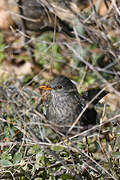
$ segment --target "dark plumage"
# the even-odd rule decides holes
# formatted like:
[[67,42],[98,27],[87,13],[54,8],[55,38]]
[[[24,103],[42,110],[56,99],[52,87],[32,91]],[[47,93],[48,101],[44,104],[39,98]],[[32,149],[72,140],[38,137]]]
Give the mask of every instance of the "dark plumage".
[[[48,90],[50,90],[50,92],[47,98],[47,103],[48,107],[46,115],[47,119],[56,127],[56,129],[60,131],[61,133],[66,134],[68,130],[77,118],[84,108],[86,106],[87,102],[91,100],[100,90],[101,89],[98,89],[87,91],[82,96],[79,94],[75,84],[73,84],[71,80],[64,76],[58,76],[50,82],[49,86],[40,86],[40,88]],[[98,123],[97,113],[94,107],[95,104],[103,97],[108,93],[104,91],[103,93],[102,93],[94,100],[92,105],[86,109],[82,116],[78,122],[73,129],[74,134],[75,133],[80,132],[84,130],[89,128],[89,127],[97,124]]]

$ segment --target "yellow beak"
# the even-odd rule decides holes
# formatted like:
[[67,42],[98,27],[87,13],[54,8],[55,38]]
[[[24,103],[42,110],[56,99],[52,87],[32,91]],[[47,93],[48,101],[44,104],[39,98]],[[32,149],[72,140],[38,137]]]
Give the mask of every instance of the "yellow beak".
[[52,90],[52,88],[48,86],[44,85],[40,86],[40,89],[47,90]]

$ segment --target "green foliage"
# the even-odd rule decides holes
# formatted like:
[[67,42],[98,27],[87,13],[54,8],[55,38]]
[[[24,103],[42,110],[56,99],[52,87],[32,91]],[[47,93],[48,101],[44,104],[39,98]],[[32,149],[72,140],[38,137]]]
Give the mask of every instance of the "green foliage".
[[80,148],[80,149],[85,150],[86,146],[84,143],[80,142],[78,144]]
[[[80,47],[77,43],[73,46],[73,50],[74,49],[76,53],[74,53],[76,54],[72,53],[72,56],[75,62],[75,66],[79,67],[77,66],[83,66],[84,65],[80,58],[79,57],[79,56],[83,59],[85,60],[89,58],[89,53],[87,47],[86,48]],[[78,57],[77,55],[78,53]]]
[[94,72],[92,73],[87,73],[86,77],[85,78],[85,85],[88,85],[93,83],[96,82],[97,78],[96,74]]
[[84,36],[85,32],[84,28],[82,24],[77,17],[76,19],[75,17],[74,21],[74,25],[78,35],[80,35]]
[[10,161],[12,158],[11,154],[9,154],[5,152],[3,152],[0,157],[0,166],[5,167],[13,166],[12,162]]
[[0,165],[3,167],[9,167],[14,165],[8,160],[3,159],[1,160],[0,161]]
[[13,159],[13,163],[16,164],[20,163],[20,162],[22,159],[22,153],[20,152],[16,152],[14,155]]
[[[64,58],[61,54],[61,49],[59,45],[55,42],[53,40],[53,33],[46,33],[41,36],[40,36],[38,40],[35,44],[35,55],[38,60],[39,63],[42,68],[43,66],[49,64],[47,63],[54,64],[52,65],[56,68],[54,69],[59,69],[58,66],[57,64],[56,66],[56,63],[60,62],[64,64],[65,62]],[[54,63],[55,62],[55,65]]]
[[113,155],[115,159],[120,159],[120,152],[114,152]]
[[0,64],[1,64],[5,57],[4,50],[5,48],[4,37],[2,33],[0,33]]
[[51,149],[54,151],[63,151],[64,149],[64,147],[59,145],[55,145],[54,147],[53,145]]
[[35,154],[40,151],[40,149],[39,145],[35,144],[37,145],[33,145],[30,149],[29,148],[28,155],[31,154]]
[[64,180],[71,180],[72,179],[73,180],[73,176],[72,176],[68,174],[64,174],[60,177]]

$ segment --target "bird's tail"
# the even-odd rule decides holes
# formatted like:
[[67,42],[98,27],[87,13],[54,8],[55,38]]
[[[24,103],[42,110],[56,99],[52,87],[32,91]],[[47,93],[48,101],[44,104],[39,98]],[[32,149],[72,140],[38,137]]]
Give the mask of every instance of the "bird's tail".
[[[109,93],[109,92],[105,90],[103,91],[101,91],[102,89],[98,88],[93,88],[95,89],[90,89],[86,91],[82,94],[82,96],[85,100],[89,102],[90,101],[96,96],[97,97],[93,100],[92,104],[95,105],[106,95]],[[98,96],[96,95],[99,94]],[[100,94],[100,90],[101,92]]]

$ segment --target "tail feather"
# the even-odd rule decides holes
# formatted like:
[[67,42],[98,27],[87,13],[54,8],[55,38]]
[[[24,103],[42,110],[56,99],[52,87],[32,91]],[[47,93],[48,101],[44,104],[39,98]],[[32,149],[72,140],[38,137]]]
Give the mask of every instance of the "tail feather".
[[[89,102],[90,101],[102,90],[100,88],[96,88],[94,89],[90,89],[84,92],[82,96],[85,100]],[[101,95],[98,95],[92,103],[94,105],[96,105],[103,97],[109,93],[109,92],[104,90],[104,91],[99,94]]]

